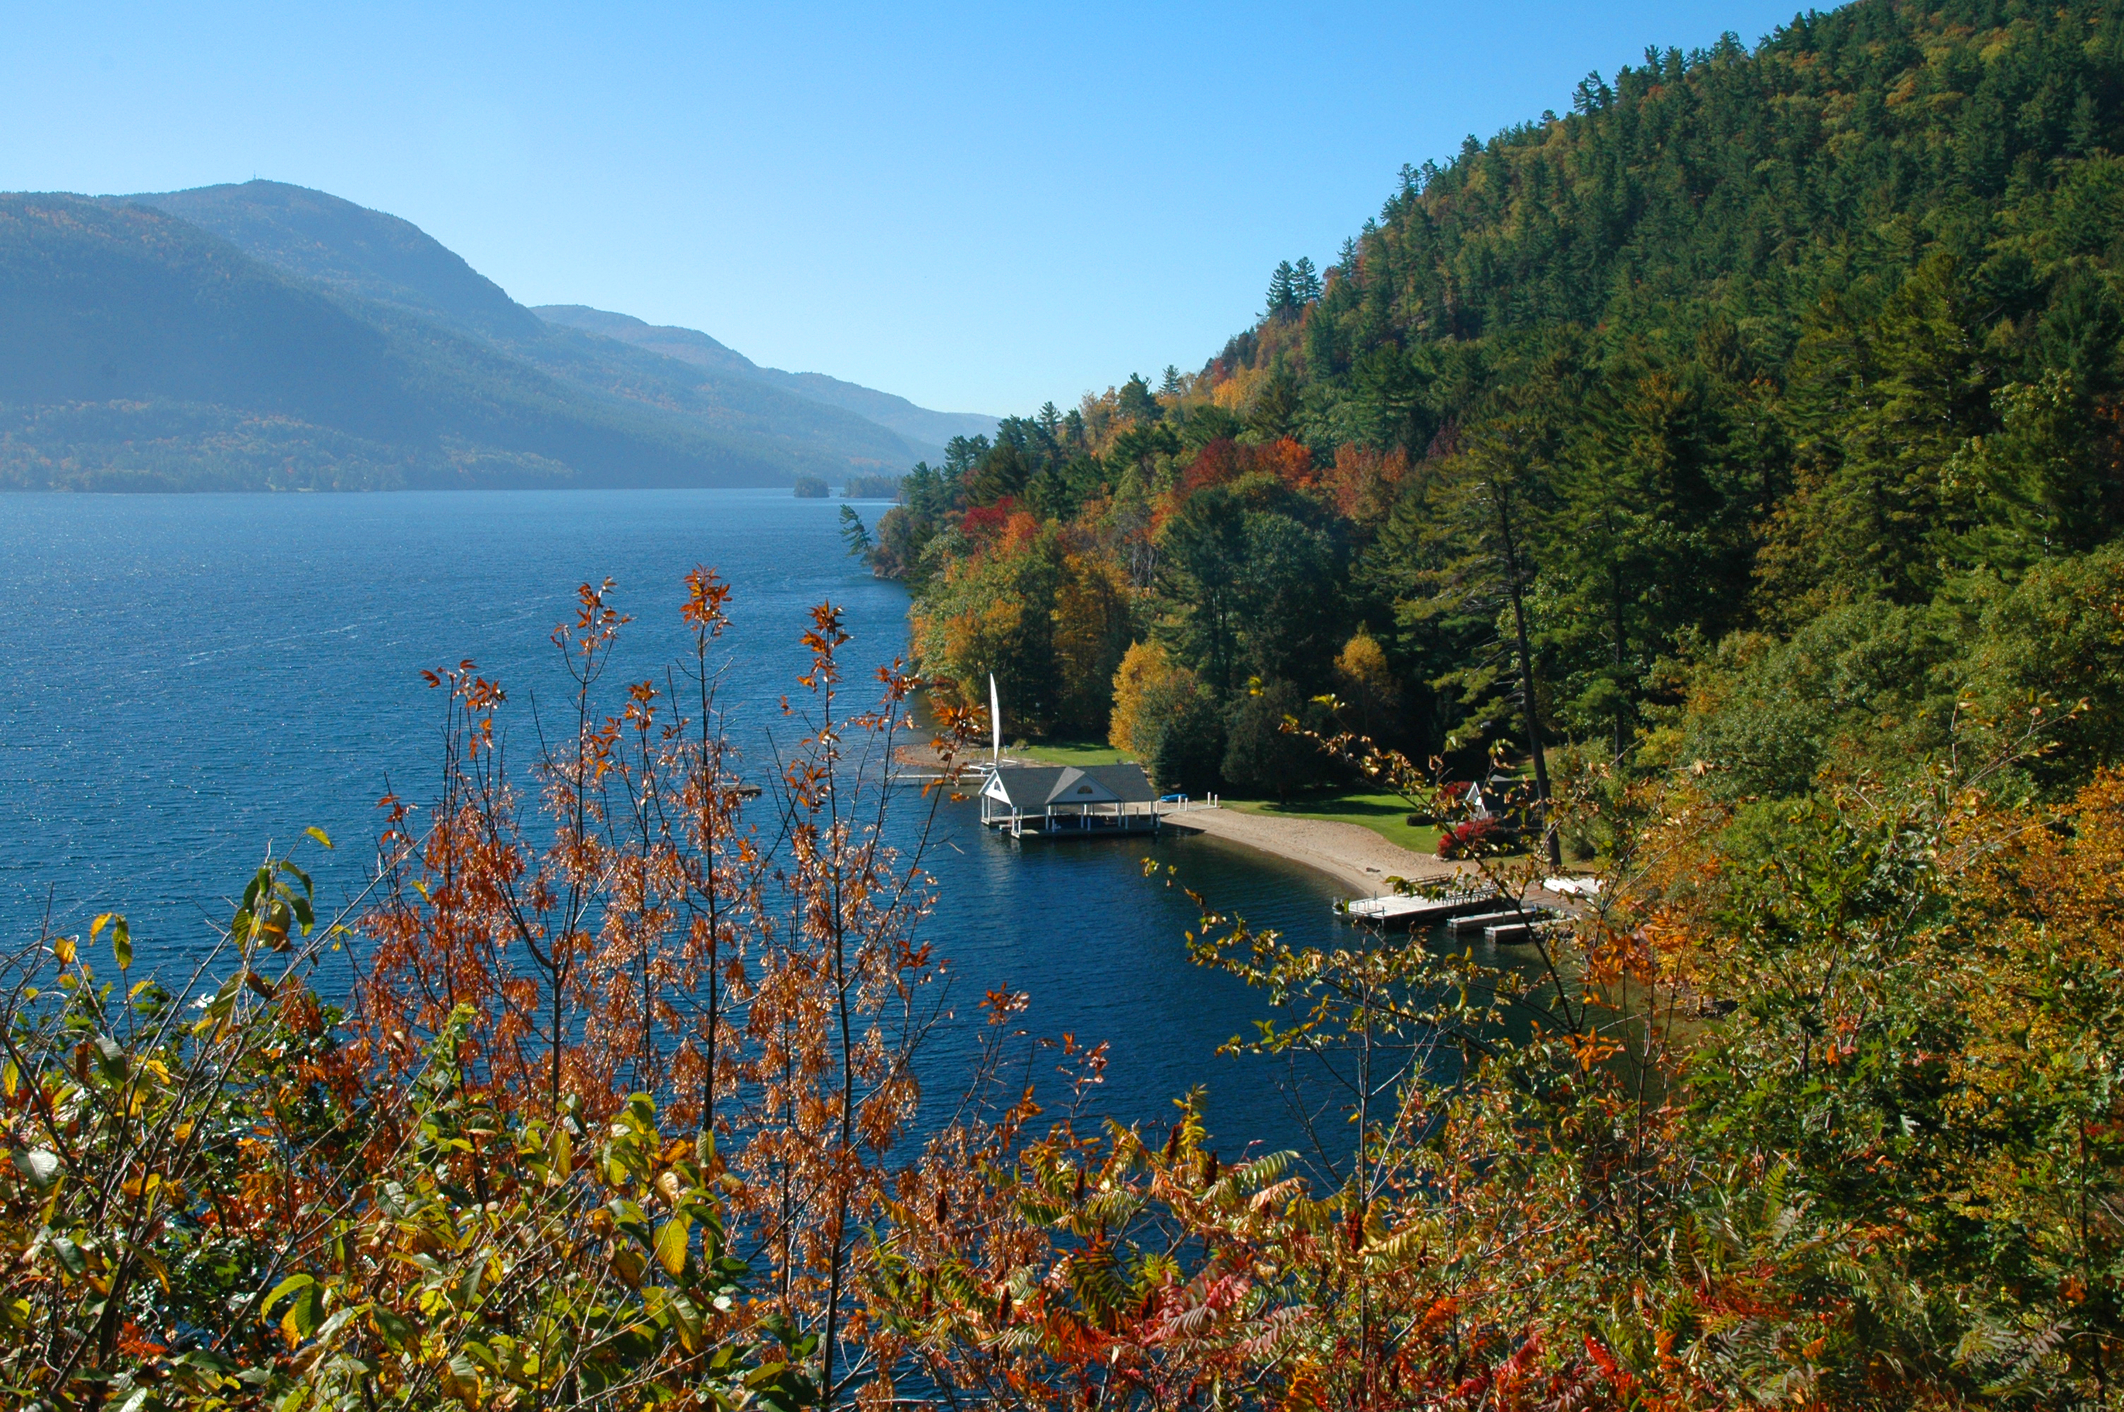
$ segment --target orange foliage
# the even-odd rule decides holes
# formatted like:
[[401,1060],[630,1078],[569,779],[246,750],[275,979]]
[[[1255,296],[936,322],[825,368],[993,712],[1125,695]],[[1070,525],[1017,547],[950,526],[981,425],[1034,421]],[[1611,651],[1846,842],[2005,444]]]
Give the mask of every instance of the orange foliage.
[[1382,519],[1398,498],[1409,469],[1406,453],[1398,448],[1386,454],[1348,442],[1337,449],[1335,461],[1321,480],[1341,516],[1360,523]]
[[1316,483],[1309,448],[1287,437],[1263,446],[1247,446],[1222,437],[1207,444],[1183,473],[1179,487],[1182,498],[1208,487],[1227,484],[1251,474],[1268,473],[1294,489],[1308,488]]

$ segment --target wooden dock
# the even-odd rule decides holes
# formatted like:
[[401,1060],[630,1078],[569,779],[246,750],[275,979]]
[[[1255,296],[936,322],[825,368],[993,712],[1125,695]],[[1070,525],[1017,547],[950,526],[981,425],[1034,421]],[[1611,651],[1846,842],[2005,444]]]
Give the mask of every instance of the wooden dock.
[[1545,906],[1529,905],[1478,913],[1469,913],[1452,917],[1447,923],[1448,930],[1456,936],[1472,932],[1482,932],[1488,940],[1498,940],[1496,933],[1503,929],[1524,930],[1528,925],[1542,922],[1554,915],[1554,909]]
[[1494,889],[1484,888],[1434,897],[1393,895],[1353,900],[1338,910],[1349,919],[1386,927],[1425,927],[1465,914],[1495,909],[1499,896]]

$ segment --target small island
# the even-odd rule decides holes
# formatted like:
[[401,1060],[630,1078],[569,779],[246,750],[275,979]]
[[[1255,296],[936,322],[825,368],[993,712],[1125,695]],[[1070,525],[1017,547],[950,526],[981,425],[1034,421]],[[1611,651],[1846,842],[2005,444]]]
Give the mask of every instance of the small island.
[[806,475],[797,477],[793,484],[794,495],[798,498],[810,498],[823,499],[829,497],[830,489],[827,481],[819,477]]

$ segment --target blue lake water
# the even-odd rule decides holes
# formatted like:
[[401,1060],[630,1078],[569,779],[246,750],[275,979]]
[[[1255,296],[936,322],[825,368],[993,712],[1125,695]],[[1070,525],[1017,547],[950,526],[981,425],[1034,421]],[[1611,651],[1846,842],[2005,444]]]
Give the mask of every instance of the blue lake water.
[[[341,843],[335,854],[304,851],[327,904],[361,886],[385,790],[422,800],[434,770],[438,702],[418,671],[469,658],[511,691],[502,722],[528,750],[533,700],[557,704],[567,689],[546,634],[571,613],[578,583],[612,577],[629,624],[607,683],[659,675],[686,642],[676,611],[684,572],[700,562],[735,584],[725,701],[762,777],[769,732],[790,733],[777,705],[808,658],[796,638],[813,603],[841,604],[854,639],[845,661],[867,667],[904,652],[906,595],[847,557],[838,534],[838,504],[761,490],[140,497],[0,495],[0,623],[13,659],[0,681],[0,937],[32,941],[48,908],[58,931],[79,931],[101,910],[130,916],[139,964],[170,971],[200,952],[269,841],[285,849],[313,824]],[[1143,877],[1150,856],[1221,908],[1304,938],[1331,936],[1333,883],[1302,868],[1200,837],[1018,845],[981,829],[972,803],[946,805],[925,859],[942,892],[926,935],[951,962],[958,1023],[939,1034],[923,1064],[931,1102],[947,1102],[964,1067],[974,1004],[991,987],[1029,991],[1028,1030],[1111,1044],[1111,1065],[1092,1107],[1123,1120],[1162,1125],[1189,1086],[1205,1083],[1219,1145],[1299,1146],[1299,1132],[1270,1064],[1216,1057],[1214,1049],[1266,1011],[1255,992],[1187,961],[1184,939],[1196,912],[1182,892]]]

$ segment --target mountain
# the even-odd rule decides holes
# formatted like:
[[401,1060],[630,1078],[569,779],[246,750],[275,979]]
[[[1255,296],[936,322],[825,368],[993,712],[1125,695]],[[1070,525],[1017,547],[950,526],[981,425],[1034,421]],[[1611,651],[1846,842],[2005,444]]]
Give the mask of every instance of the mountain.
[[402,486],[773,483],[801,469],[774,449],[698,422],[587,394],[486,343],[382,305],[348,299],[255,261],[228,243],[158,210],[66,195],[0,195],[0,313],[11,336],[0,345],[0,484],[21,488],[386,488]]
[[246,183],[118,198],[164,211],[224,239],[253,258],[342,294],[391,305],[490,337],[521,340],[540,336],[541,322],[461,258],[408,221],[320,192],[282,183],[256,180]]
[[638,403],[662,416],[692,417],[719,431],[761,441],[797,472],[839,479],[849,472],[897,470],[939,451],[940,443],[908,438],[844,408],[792,393],[756,376],[736,375],[552,324],[516,303],[459,257],[410,222],[319,192],[272,181],[251,182],[120,198],[177,215],[290,275],[317,282],[338,295],[420,317],[480,338],[599,398]]
[[904,398],[814,372],[794,373],[760,366],[706,334],[688,328],[652,325],[632,316],[576,305],[536,305],[530,311],[546,321],[597,334],[702,367],[753,379],[856,414],[896,432],[911,441],[939,449],[955,437],[991,436],[999,423],[996,417],[981,414],[939,412],[917,406]]
[[[22,193],[0,196],[0,319],[11,335],[0,355],[0,486],[96,488],[385,488],[402,486],[787,484],[796,477],[899,471],[942,447],[777,383],[734,353],[739,369],[721,369],[539,318],[413,224],[304,187],[257,181],[179,192],[104,198]],[[840,384],[922,416],[910,403]]]

